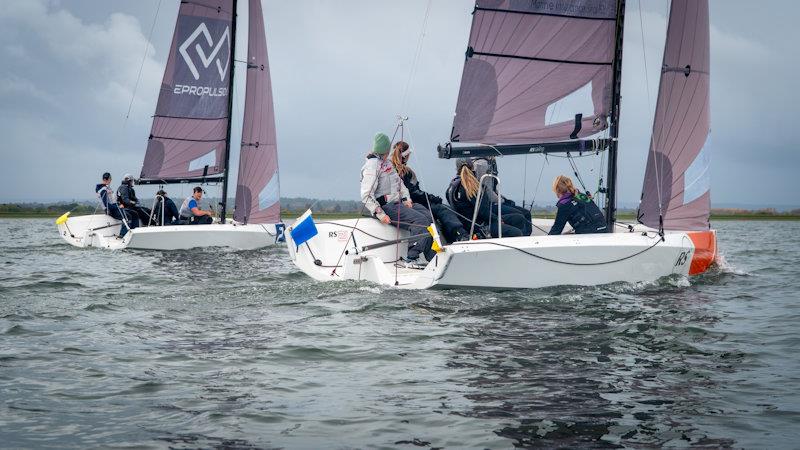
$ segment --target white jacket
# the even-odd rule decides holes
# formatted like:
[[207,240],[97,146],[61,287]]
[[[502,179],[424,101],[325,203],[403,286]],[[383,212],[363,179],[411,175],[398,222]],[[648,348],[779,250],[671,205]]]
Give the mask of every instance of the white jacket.
[[390,203],[409,199],[409,193],[402,180],[397,173],[389,160],[369,155],[361,169],[361,176],[360,195],[362,201],[371,214],[375,216],[379,219],[383,218],[384,213],[380,206],[379,198],[383,200],[383,203]]

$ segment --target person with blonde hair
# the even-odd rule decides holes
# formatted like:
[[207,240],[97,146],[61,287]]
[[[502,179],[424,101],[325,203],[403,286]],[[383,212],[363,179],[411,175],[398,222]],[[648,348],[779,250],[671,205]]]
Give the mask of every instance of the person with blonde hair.
[[568,222],[577,234],[602,233],[606,232],[607,226],[603,214],[589,195],[580,193],[570,178],[560,174],[554,180],[552,189],[558,198],[557,205],[557,214],[553,225],[549,232],[550,235],[560,235]]
[[441,198],[433,194],[427,193],[420,188],[420,184],[415,173],[408,165],[412,152],[407,142],[399,141],[392,148],[391,161],[409,193],[410,198],[415,205],[420,205],[425,208],[429,208],[428,216],[432,215],[442,226],[442,233],[448,242],[455,242],[469,239],[468,232],[463,226],[457,215],[443,203]]
[[458,159],[456,162],[457,176],[452,180],[447,192],[448,201],[456,212],[461,216],[461,220],[465,227],[470,227],[476,207],[478,210],[476,224],[490,227],[487,233],[494,237],[498,237],[501,229],[503,237],[514,237],[523,236],[525,218],[521,215],[516,213],[502,214],[498,219],[496,203],[491,202],[488,196],[483,194],[479,205],[477,203],[477,194],[481,185],[475,174],[471,159]]
[[[533,232],[531,211],[526,208],[517,206],[514,201],[498,194],[497,189],[497,179],[489,177],[484,180],[484,195],[487,195],[490,202],[495,203],[499,202],[501,206],[501,215],[514,214],[522,215],[525,219],[525,223],[520,223],[523,235],[529,235]],[[477,157],[472,160],[474,172],[477,179],[480,180],[485,174],[498,175],[498,166],[495,157],[491,156],[485,156],[483,157]]]

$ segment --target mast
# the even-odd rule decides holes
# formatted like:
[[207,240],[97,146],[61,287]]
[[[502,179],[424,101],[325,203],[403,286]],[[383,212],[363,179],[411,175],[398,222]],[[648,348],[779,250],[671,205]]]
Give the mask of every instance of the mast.
[[222,180],[222,198],[220,203],[221,207],[221,223],[225,223],[226,217],[227,195],[229,179],[229,165],[231,149],[231,139],[233,110],[234,82],[235,54],[236,33],[237,11],[237,0],[232,0],[232,14],[230,59],[231,61],[229,79],[228,102],[228,113],[229,119],[227,123],[225,157],[224,156],[225,163],[224,172]]
[[610,133],[611,141],[609,148],[608,169],[607,176],[605,214],[607,223],[607,232],[613,233],[616,213],[617,162],[618,158],[618,141],[620,106],[621,90],[621,78],[624,22],[625,0],[619,0],[617,12],[615,38],[615,57],[613,65],[611,119]]

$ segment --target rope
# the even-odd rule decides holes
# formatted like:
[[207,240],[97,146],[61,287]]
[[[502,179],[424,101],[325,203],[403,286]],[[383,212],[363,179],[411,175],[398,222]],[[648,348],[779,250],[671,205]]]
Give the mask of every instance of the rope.
[[[549,166],[548,154],[544,154],[545,163],[541,165],[540,173],[537,182],[536,186],[530,206],[529,210],[533,215],[533,210],[536,198],[542,177],[545,166],[545,164]],[[524,208],[524,201],[523,206]]]
[[406,111],[406,109],[409,93],[419,65],[419,61],[423,46],[424,39],[426,35],[427,24],[432,4],[432,0],[429,0],[426,9],[420,33],[411,66],[409,72],[409,76],[405,86],[401,104],[401,111]]
[[161,0],[158,1],[157,7],[149,33],[147,41],[145,46],[145,50],[140,66],[134,88],[132,93],[131,100],[129,104],[123,125],[124,129],[130,114],[135,97],[136,92],[138,88],[143,70],[143,66],[146,60],[152,36],[157,20],[161,4]]
[[[658,166],[654,142],[653,140],[655,136],[651,136],[651,142],[653,162],[653,166],[655,174],[658,200],[660,231],[663,234],[663,209],[661,173]],[[647,60],[646,56],[643,23],[641,5],[641,0],[637,2],[640,25],[640,33],[642,44],[642,51],[643,55],[645,76],[648,107],[648,113],[651,109],[651,103],[648,72],[647,67]]]
[[[352,232],[351,235],[348,239],[344,244],[341,252],[333,271],[332,271],[331,275],[334,275],[336,272],[336,268],[341,267],[339,264],[347,249],[350,239],[354,239]],[[394,140],[397,135],[397,133],[402,124],[402,118],[400,118],[400,121],[396,127],[390,142],[394,142]],[[370,189],[371,192],[374,191],[376,185],[379,179],[379,176],[376,176],[376,178],[372,185]],[[362,206],[359,212],[363,211],[367,205],[362,204]],[[361,218],[360,215],[356,220],[355,225],[357,225]]]
[[627,256],[613,260],[593,263],[579,263],[556,260],[532,253],[520,248],[492,241],[482,241],[483,244],[490,244],[519,251],[529,256],[550,262],[559,264],[575,266],[596,266],[610,264],[627,260],[642,254],[652,249],[663,240],[658,238],[654,244],[642,250]]
[[528,158],[528,154],[525,155],[524,168],[523,193],[522,206],[524,209],[525,205],[527,189],[527,176]]

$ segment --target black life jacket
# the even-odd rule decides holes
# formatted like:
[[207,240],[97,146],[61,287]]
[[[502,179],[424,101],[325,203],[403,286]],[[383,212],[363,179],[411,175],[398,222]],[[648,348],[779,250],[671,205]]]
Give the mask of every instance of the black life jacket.
[[[456,213],[458,218],[461,222],[463,227],[467,230],[471,227],[471,223],[474,212],[475,204],[474,200],[470,200],[467,195],[466,191],[461,184],[460,176],[456,176],[450,183],[447,189],[446,194],[447,201]],[[491,230],[478,218],[474,228],[474,232],[478,238],[482,239],[491,237]]]
[[572,207],[568,221],[575,231],[576,234],[601,233],[606,231],[607,226],[605,218],[601,210],[590,197],[582,193],[579,193],[571,199],[569,203]]
[[472,217],[474,210],[475,203],[468,198],[465,190],[462,186],[460,176],[456,176],[450,183],[446,192],[446,197],[448,202],[455,211],[466,217]]

